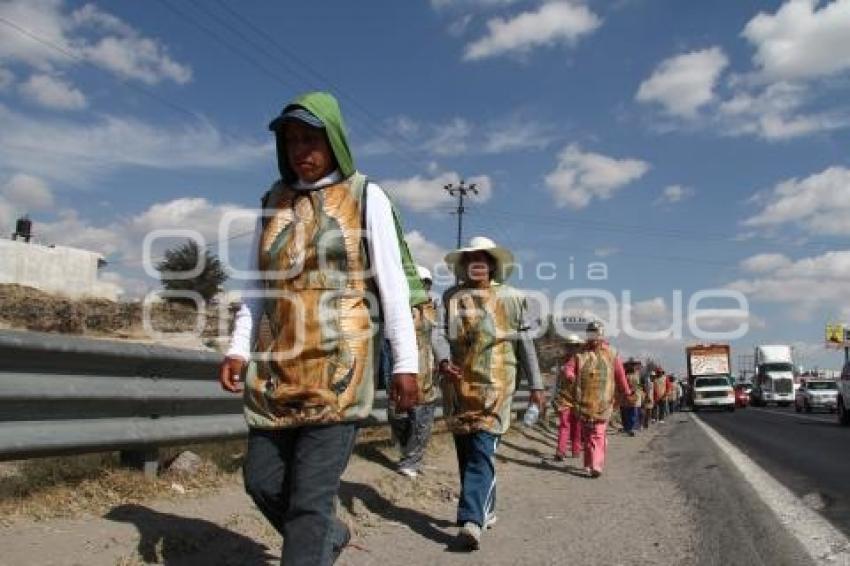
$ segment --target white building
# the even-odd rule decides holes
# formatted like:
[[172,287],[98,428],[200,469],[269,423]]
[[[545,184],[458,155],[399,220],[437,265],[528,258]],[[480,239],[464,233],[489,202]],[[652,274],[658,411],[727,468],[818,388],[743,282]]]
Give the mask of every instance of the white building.
[[16,240],[0,239],[0,284],[17,284],[36,288],[45,292],[62,295],[72,299],[85,298],[103,298],[117,301],[118,289],[115,285],[98,279],[99,271],[106,263],[102,255],[91,251],[61,246],[48,246]]

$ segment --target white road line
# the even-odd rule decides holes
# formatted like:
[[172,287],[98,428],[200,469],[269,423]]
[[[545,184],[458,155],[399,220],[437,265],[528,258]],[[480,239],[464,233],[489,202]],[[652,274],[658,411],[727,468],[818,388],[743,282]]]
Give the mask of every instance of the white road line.
[[775,411],[756,407],[752,407],[746,410],[750,410],[764,413],[792,418],[807,420],[824,423],[831,423],[836,422],[836,418],[821,418],[805,415]]
[[797,539],[816,564],[835,566],[839,564],[846,566],[850,564],[850,540],[820,515],[805,505],[800,499],[697,416],[693,415],[694,421],[732,462],[742,474],[744,478],[776,516],[781,524]]

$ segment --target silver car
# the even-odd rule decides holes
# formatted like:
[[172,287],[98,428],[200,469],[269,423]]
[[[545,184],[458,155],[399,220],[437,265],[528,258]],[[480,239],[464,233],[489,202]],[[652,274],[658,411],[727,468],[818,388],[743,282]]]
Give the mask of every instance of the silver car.
[[808,380],[802,383],[796,392],[795,401],[795,409],[798,413],[802,411],[811,412],[815,409],[823,409],[835,413],[837,405],[838,389],[837,383],[833,380]]

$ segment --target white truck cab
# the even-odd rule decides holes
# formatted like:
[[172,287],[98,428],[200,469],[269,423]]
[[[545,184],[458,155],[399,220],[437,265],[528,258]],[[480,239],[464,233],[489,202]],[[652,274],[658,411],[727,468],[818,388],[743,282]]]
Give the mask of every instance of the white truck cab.
[[694,378],[693,387],[693,410],[696,411],[707,408],[717,408],[724,409],[731,412],[735,410],[735,397],[734,390],[728,377],[723,375],[715,376],[702,376]]
[[754,358],[755,362],[753,388],[751,399],[753,404],[764,406],[771,403],[781,406],[788,406],[795,402],[794,377],[794,370],[791,353],[791,347],[786,345],[756,345]]

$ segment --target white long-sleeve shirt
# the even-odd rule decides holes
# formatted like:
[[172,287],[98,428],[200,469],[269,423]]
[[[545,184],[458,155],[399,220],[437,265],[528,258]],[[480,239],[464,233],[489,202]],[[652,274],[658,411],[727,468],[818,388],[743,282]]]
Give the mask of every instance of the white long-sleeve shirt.
[[[366,213],[366,228],[369,253],[382,307],[384,335],[390,342],[393,354],[393,373],[418,373],[418,354],[414,327],[410,308],[408,283],[403,270],[400,249],[390,202],[383,190],[376,184],[370,182],[366,194],[368,201]],[[235,318],[235,324],[227,357],[238,357],[246,360],[250,359],[253,338],[263,313],[262,285],[256,280],[247,280],[242,305]],[[294,188],[306,190],[318,188],[339,182],[342,176],[336,171],[315,183],[296,183]],[[258,271],[257,252],[262,230],[262,219],[259,217],[252,242],[249,270]]]

